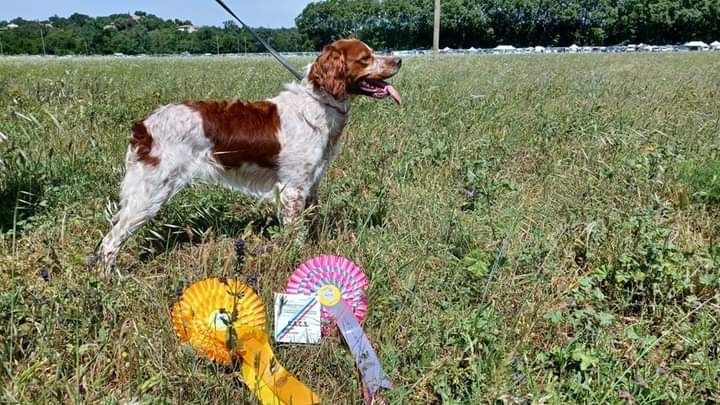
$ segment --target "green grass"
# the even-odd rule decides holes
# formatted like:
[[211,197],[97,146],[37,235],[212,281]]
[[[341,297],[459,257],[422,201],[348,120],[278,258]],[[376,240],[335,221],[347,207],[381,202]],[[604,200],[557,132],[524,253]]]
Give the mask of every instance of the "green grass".
[[[364,326],[396,388],[386,394],[391,403],[568,402],[720,402],[720,210],[717,179],[720,155],[720,54],[669,55],[608,55],[409,58],[394,82],[405,100],[402,107],[366,99],[356,101],[344,139],[344,150],[321,186],[321,205],[314,215],[314,239],[301,249],[283,246],[273,207],[218,188],[200,187],[183,192],[123,248],[117,264],[123,276],[105,279],[84,269],[85,262],[108,227],[106,211],[115,204],[130,125],[159,104],[194,98],[262,98],[274,95],[290,76],[271,60],[159,59],[51,61],[16,58],[0,60],[0,131],[10,138],[0,146],[4,162],[0,177],[0,377],[3,401],[30,403],[63,402],[116,402],[135,398],[149,402],[249,402],[253,396],[230,375],[179,347],[169,320],[169,310],[183,286],[209,276],[233,276],[232,241],[244,235],[250,253],[240,278],[258,275],[258,291],[268,307],[296,264],[319,253],[342,253],[363,266],[370,279],[370,311]],[[321,394],[327,404],[360,402],[357,377],[349,352],[335,339],[313,347],[275,346],[280,362]]]

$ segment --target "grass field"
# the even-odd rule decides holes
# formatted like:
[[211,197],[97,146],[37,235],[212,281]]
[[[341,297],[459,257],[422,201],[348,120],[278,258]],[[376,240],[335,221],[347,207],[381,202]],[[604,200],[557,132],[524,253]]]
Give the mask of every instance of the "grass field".
[[[62,60],[0,59],[0,129],[9,139],[0,145],[0,330],[2,402],[30,403],[112,403],[135,399],[145,402],[200,403],[252,403],[252,395],[232,376],[179,347],[169,320],[169,309],[184,286],[208,276],[234,276],[233,241],[244,236],[249,250],[239,278],[253,280],[267,306],[298,263],[321,252],[345,255],[363,266],[371,281],[369,315],[364,326],[396,388],[386,394],[391,403],[572,402],[662,402],[694,403],[720,401],[720,55],[716,54],[608,55],[411,58],[393,82],[404,97],[404,106],[364,99],[355,103],[341,154],[321,187],[321,204],[314,214],[313,237],[302,249],[277,243],[289,231],[278,228],[274,207],[215,187],[199,187],[183,192],[123,248],[117,264],[123,276],[106,279],[85,270],[85,262],[108,227],[107,214],[115,205],[130,125],[159,104],[194,98],[263,98],[275,95],[290,76],[271,60],[194,59]],[[328,404],[360,403],[358,383],[349,352],[336,340],[328,340],[318,347],[275,346],[280,362],[318,392]]]

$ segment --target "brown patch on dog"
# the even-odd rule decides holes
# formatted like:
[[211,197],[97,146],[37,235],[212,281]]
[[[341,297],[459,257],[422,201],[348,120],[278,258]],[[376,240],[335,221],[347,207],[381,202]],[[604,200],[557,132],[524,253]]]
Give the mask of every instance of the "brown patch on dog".
[[160,160],[157,156],[149,156],[152,149],[153,140],[152,136],[148,131],[144,123],[142,122],[136,122],[132,129],[133,133],[129,143],[135,148],[135,152],[137,156],[138,161],[153,167],[158,165]]
[[275,167],[277,163],[277,158],[281,148],[277,135],[280,128],[280,118],[275,104],[267,101],[248,103],[240,101],[191,101],[184,104],[199,112],[203,119],[203,127],[205,134],[214,144],[214,157],[219,163],[228,168],[240,166],[247,163],[253,163],[262,167],[271,168]]

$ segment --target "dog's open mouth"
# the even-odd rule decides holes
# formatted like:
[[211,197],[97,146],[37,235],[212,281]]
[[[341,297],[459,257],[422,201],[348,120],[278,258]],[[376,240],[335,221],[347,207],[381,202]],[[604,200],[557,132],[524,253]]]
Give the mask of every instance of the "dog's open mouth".
[[376,98],[385,98],[389,96],[392,97],[397,104],[401,104],[401,98],[399,92],[390,84],[382,80],[377,79],[363,78],[357,84],[358,89],[364,94]]

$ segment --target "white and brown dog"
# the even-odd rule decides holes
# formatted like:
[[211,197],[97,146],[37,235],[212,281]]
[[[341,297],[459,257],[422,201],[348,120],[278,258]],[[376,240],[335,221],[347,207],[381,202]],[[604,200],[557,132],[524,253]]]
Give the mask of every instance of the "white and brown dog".
[[348,119],[352,95],[364,95],[378,98],[391,97],[400,104],[400,96],[394,87],[384,81],[397,73],[401,65],[400,58],[374,55],[372,49],[358,39],[338,40],[327,46],[311,66],[307,75],[301,82],[288,85],[277,97],[258,102],[228,101],[192,101],[160,107],[142,121],[135,124],[126,156],[126,173],[121,185],[119,212],[113,217],[111,230],[102,240],[96,258],[107,268],[113,265],[120,247],[133,232],[156,215],[164,203],[185,186],[194,181],[222,184],[260,198],[269,198],[279,192],[282,209],[282,223],[286,225],[296,221],[304,209],[315,201],[319,182],[336,154],[341,133]]

